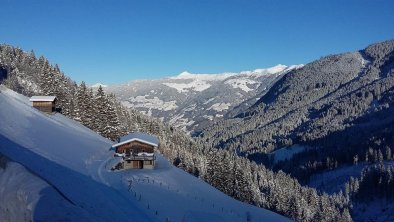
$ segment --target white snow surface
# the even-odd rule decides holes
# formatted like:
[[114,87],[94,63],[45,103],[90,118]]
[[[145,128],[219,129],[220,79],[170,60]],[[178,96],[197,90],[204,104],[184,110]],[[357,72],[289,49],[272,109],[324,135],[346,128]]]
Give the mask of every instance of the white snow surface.
[[93,88],[99,88],[100,86],[104,88],[109,86],[101,83],[97,83],[90,86]]
[[[311,177],[309,181],[308,186],[315,188],[320,191],[323,191],[330,194],[336,193],[340,191],[340,190],[344,191],[345,187],[345,183],[348,182],[350,177],[359,178],[361,177],[361,174],[364,167],[369,165],[365,162],[360,162],[354,165],[342,166],[332,170],[326,170],[320,173],[315,174]],[[386,167],[390,166],[394,166],[394,161],[385,161],[384,163]]]
[[238,73],[232,72],[227,72],[216,74],[195,74],[185,71],[176,76],[168,78],[171,79],[190,79],[209,80],[224,80],[232,76],[233,76],[241,74],[254,75],[273,74],[285,71],[285,70],[289,70],[303,67],[303,64],[297,65],[286,66],[286,65],[279,64],[272,67],[259,69],[256,69],[252,71],[242,71]]
[[[84,210],[73,205],[59,194],[58,192],[45,181],[31,173],[18,163],[7,161],[4,157],[0,161],[4,168],[0,168],[0,220],[4,222],[21,221],[31,221],[35,220],[40,221],[89,221],[94,219],[94,216]],[[51,210],[46,209],[47,206],[51,206]]]
[[300,68],[304,65],[296,65],[288,66],[279,64],[270,68],[262,69],[256,69],[253,71],[242,71],[238,73],[228,72],[216,74],[195,74],[185,71],[176,76],[167,78],[170,80],[188,80],[191,82],[185,83],[167,82],[162,84],[175,89],[180,93],[192,91],[196,91],[200,92],[205,90],[211,87],[210,82],[215,81],[222,81],[230,77],[245,75],[239,80],[229,80],[228,84],[232,85],[235,88],[239,88],[247,92],[253,90],[248,87],[247,84],[255,84],[256,82],[252,80],[247,79],[247,77],[257,78],[262,75],[276,74],[283,73],[295,69]]
[[53,102],[56,98],[56,96],[33,96],[28,100],[31,101],[40,101],[49,102]]
[[124,101],[121,103],[127,107],[132,107],[141,108],[154,109],[166,111],[173,110],[177,108],[176,102],[175,100],[171,101],[164,101],[155,96],[152,100],[152,98],[145,98],[149,95],[144,96],[131,97],[127,100],[129,101]]
[[348,182],[351,176],[355,178],[360,178],[362,170],[367,164],[363,162],[356,165],[342,166],[333,170],[327,170],[317,174],[315,174],[311,177],[309,181],[308,186],[312,187],[320,191],[323,191],[330,194],[336,193],[345,188],[345,183]]
[[34,220],[49,218],[54,221],[62,220],[66,218],[72,221],[78,216],[76,220],[89,221],[164,221],[168,220],[173,221],[245,221],[248,213],[254,221],[289,221],[288,219],[275,213],[237,201],[227,196],[200,180],[171,165],[158,153],[156,170],[124,170],[112,172],[110,168],[121,159],[113,157],[113,153],[110,149],[112,142],[102,137],[78,123],[59,114],[49,115],[42,113],[31,107],[27,98],[0,86],[0,152],[11,160],[23,165],[8,164],[5,170],[0,168],[0,191],[12,195],[0,197],[8,201],[8,210],[6,214],[0,214],[0,221],[20,221],[12,212],[22,212],[22,208],[27,208],[23,211],[32,213],[26,215]]
[[296,144],[293,145],[289,147],[284,147],[274,151],[274,152],[271,153],[271,155],[274,155],[274,162],[282,161],[291,159],[295,154],[302,152],[306,149],[306,147]]
[[[230,79],[225,81],[225,84],[229,84],[230,85],[234,88],[239,88],[244,91],[247,92],[255,90],[257,87],[258,89],[259,84],[258,82],[247,78],[241,78],[237,79]],[[255,85],[255,87],[251,88],[248,87],[252,85]]]
[[285,65],[279,64],[277,65],[269,68],[261,69],[256,69],[252,71],[244,71],[240,73],[246,75],[256,77],[263,75],[278,74],[287,72],[294,69],[298,69],[303,67],[304,66],[303,64],[287,66]]
[[211,74],[193,74],[186,71],[185,71],[174,77],[169,77],[169,79],[189,79],[208,80],[223,80],[229,77],[237,74],[238,73],[233,73],[227,72],[229,73]]
[[210,120],[213,120],[214,117],[210,115],[204,115],[203,117]]
[[199,79],[192,79],[194,80],[188,83],[162,83],[165,85],[171,88],[173,88],[177,90],[180,93],[191,91],[196,91],[200,92],[205,90],[211,87],[211,84],[210,84],[206,81]]
[[213,101],[214,100],[216,99],[214,98],[210,98],[210,99],[204,102],[203,104],[205,105]]
[[229,108],[231,105],[231,103],[216,103],[214,104],[206,110],[210,110],[212,109],[220,112],[221,111],[229,109]]
[[180,128],[184,131],[187,132],[186,127],[189,123],[192,124],[188,118],[184,118],[184,114],[182,112],[181,114],[177,114],[170,119],[169,122],[170,124]]
[[260,69],[256,69],[252,71],[242,71],[241,74],[252,75],[257,75],[272,74],[284,71],[288,66],[280,64],[277,65],[269,68]]

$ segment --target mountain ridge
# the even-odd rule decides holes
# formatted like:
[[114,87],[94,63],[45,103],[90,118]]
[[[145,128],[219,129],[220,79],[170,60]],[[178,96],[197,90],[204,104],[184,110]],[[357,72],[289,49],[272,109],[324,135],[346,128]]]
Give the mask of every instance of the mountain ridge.
[[133,81],[115,86],[113,85],[106,88],[107,91],[113,93],[119,98],[123,105],[134,108],[149,115],[171,123],[190,132],[195,130],[204,126],[214,119],[219,119],[226,115],[227,111],[244,101],[261,94],[261,93],[281,76],[295,69],[301,68],[303,65],[297,65],[287,66],[279,64],[273,67],[262,69],[258,69],[251,71],[243,71],[236,73],[227,72],[216,74],[193,74],[185,71],[176,76],[153,80],[143,80]]
[[[384,42],[373,44],[360,51],[327,56],[306,65],[302,68],[289,73],[274,84],[267,93],[253,105],[233,117],[218,122],[202,131],[199,138],[201,142],[220,148],[231,150],[274,168],[285,170],[301,180],[306,180],[313,172],[330,168],[332,163],[337,166],[344,164],[353,164],[354,159],[365,160],[368,155],[368,149],[380,150],[386,153],[384,146],[392,147],[392,138],[386,133],[392,131],[394,101],[393,97],[394,83],[394,39]],[[278,164],[269,160],[271,153],[284,147],[290,147],[294,145],[308,146],[310,148],[295,155],[294,160],[288,160]],[[317,168],[308,165],[308,161],[322,166]],[[374,141],[378,141],[381,146],[373,145]]]

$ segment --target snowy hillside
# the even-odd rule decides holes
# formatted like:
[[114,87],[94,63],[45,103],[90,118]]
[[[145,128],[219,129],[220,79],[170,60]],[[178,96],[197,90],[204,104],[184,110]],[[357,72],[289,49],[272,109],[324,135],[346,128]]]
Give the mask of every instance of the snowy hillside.
[[50,115],[44,114],[32,108],[27,98],[0,86],[0,153],[5,156],[0,158],[0,201],[7,204],[0,207],[0,221],[31,220],[69,220],[114,221],[260,221],[287,221],[288,219],[269,211],[239,202],[227,196],[200,180],[170,165],[162,156],[158,155],[157,170],[128,170],[112,172],[110,169],[116,161],[110,148],[112,142],[91,131],[80,124],[59,114]]
[[[88,221],[96,219],[94,215],[90,214],[86,211],[72,204],[69,200],[65,198],[53,187],[44,180],[34,175],[21,165],[15,162],[9,161],[4,157],[0,157],[0,187],[2,188],[0,191],[0,217],[1,221],[29,221],[33,218],[38,221],[49,221],[67,219],[71,221]],[[50,211],[48,210],[48,206],[51,206]]]
[[214,119],[222,118],[228,111],[245,101],[250,100],[250,106],[261,97],[267,89],[283,75],[292,70],[302,67],[302,65],[292,66],[279,65],[265,69],[257,69],[253,71],[245,71],[237,73],[203,74],[193,74],[185,71],[176,76],[157,80],[143,80],[133,81],[126,84],[111,86],[106,87],[105,91],[114,93],[122,102],[126,106],[134,108],[149,115],[162,119],[188,131],[192,131]]

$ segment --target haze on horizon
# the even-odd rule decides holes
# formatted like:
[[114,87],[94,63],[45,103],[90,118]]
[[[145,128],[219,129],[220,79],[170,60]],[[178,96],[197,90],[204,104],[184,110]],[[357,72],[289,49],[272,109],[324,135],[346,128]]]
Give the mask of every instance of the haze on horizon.
[[120,83],[137,79],[154,79],[177,75],[186,70],[191,73],[212,73],[235,72],[271,67],[280,64],[305,64],[326,55],[357,50],[373,43],[394,38],[394,2],[389,0],[373,1],[366,0],[332,1],[270,1],[213,0],[191,1],[172,0],[158,1],[130,1],[122,0],[114,2],[96,1],[51,1],[3,0],[0,21],[1,30],[0,43],[8,44],[19,47],[27,51],[34,50],[37,56],[44,55],[52,63],[57,63],[66,74],[78,82],[84,80],[90,85],[98,82],[106,84]]

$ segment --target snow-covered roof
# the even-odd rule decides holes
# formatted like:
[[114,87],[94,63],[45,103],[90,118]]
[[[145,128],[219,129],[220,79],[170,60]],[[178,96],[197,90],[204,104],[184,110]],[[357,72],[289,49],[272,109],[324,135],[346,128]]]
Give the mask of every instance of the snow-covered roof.
[[53,102],[56,98],[56,96],[32,96],[30,99],[30,101],[40,101],[45,102],[43,101],[48,102]]
[[159,141],[158,137],[150,135],[145,133],[139,132],[133,132],[135,133],[131,133],[120,138],[120,142],[113,145],[112,146],[112,147],[116,147],[133,141],[137,141],[151,145],[156,147],[159,145]]

